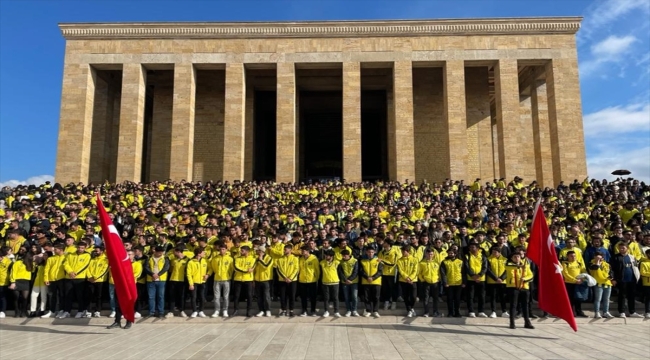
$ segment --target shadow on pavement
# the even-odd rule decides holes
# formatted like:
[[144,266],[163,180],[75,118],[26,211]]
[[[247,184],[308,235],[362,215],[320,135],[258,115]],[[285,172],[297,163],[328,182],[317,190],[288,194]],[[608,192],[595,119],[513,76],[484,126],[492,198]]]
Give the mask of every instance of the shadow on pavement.
[[7,324],[3,324],[2,330],[11,331],[27,332],[48,333],[74,335],[99,334],[106,334],[104,333],[95,332],[79,331],[71,331],[59,330],[54,328],[54,324],[47,327],[33,326],[28,325],[24,324],[18,325]]
[[505,337],[510,338],[514,337],[528,339],[557,340],[560,338],[527,335],[511,334],[498,334],[483,332],[472,331],[443,328],[437,328],[405,324],[351,324],[331,324],[334,326],[340,326],[360,328],[371,328],[382,329],[386,327],[391,327],[396,330],[403,331],[431,332],[440,333],[462,335],[490,336],[495,337]]

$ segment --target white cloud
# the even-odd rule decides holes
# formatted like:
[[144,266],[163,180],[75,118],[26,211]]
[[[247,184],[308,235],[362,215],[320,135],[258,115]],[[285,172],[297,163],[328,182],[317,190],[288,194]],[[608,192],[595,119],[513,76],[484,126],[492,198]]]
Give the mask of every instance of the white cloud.
[[587,8],[581,30],[578,35],[580,40],[591,38],[592,33],[596,32],[601,28],[616,21],[632,12],[639,11],[646,13],[650,13],[650,2],[647,0],[605,0],[601,1],[594,1],[593,5]]
[[606,64],[619,63],[626,59],[625,55],[629,53],[633,49],[632,46],[638,39],[634,36],[630,35],[619,37],[615,35],[611,35],[605,39],[591,46],[591,58],[592,59],[580,62],[580,75],[585,77],[595,73],[603,66]]
[[634,103],[623,106],[617,106],[605,108],[595,112],[585,115],[583,119],[586,137],[608,136],[612,134],[635,133],[650,132],[650,104],[646,103]]
[[20,185],[42,185],[47,181],[54,182],[54,177],[51,175],[42,175],[38,176],[31,177],[25,180],[9,180],[4,182],[0,182],[0,190],[6,186],[13,187]]
[[590,177],[600,180],[604,179],[613,180],[619,176],[611,175],[612,170],[625,169],[631,171],[631,177],[638,179],[647,183],[650,182],[650,146],[645,147],[632,150],[618,151],[621,149],[610,148],[605,151],[601,151],[593,156],[588,158],[588,171]]

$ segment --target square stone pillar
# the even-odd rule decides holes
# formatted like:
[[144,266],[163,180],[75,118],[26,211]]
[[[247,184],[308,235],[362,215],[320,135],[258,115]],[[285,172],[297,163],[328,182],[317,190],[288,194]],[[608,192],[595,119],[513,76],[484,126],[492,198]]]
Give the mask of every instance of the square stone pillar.
[[244,165],[245,147],[245,103],[246,93],[245,69],[243,63],[226,63],[225,88],[224,140],[223,181],[243,180],[245,167]]
[[553,162],[551,146],[549,117],[548,112],[547,89],[546,82],[542,80],[536,80],[531,86],[531,98],[535,152],[535,163],[537,182],[543,187],[554,187],[553,168]]
[[[389,120],[394,123],[388,125],[389,131],[394,128],[394,140],[392,144],[389,144],[389,151],[395,154],[392,162],[389,162],[389,172],[391,180],[403,182],[408,180],[409,182],[415,180],[415,166],[414,133],[412,63],[411,61],[394,61],[393,78],[394,117]],[[393,140],[389,135],[389,141]],[[391,160],[390,154],[388,159]]]
[[64,69],[58,142],[55,176],[56,181],[63,184],[71,182],[82,182],[87,183],[89,179],[89,164],[91,152],[91,141],[92,133],[96,74],[89,64],[71,64],[66,61]]
[[[525,183],[529,183],[537,179],[536,169],[534,160],[535,158],[535,150],[534,143],[532,105],[531,96],[522,94],[520,94],[520,110],[519,133],[518,141],[520,145],[519,150],[520,163],[519,164],[521,170],[518,176],[522,177],[525,181]],[[528,91],[528,85],[526,88],[522,87],[522,92]]]
[[[516,176],[523,176],[520,162],[525,161],[532,161],[532,159],[522,159],[520,152],[520,140],[521,130],[519,125],[520,121],[520,106],[518,72],[518,67],[517,60],[513,59],[500,59],[494,68],[495,86],[496,120],[497,122],[499,166],[499,176],[509,181]],[[532,179],[524,179],[527,181],[532,181]]]
[[444,117],[447,130],[449,158],[449,172],[448,177],[453,180],[467,180],[468,148],[466,106],[465,79],[464,60],[451,60],[445,62],[443,73],[443,105]]
[[343,177],[348,183],[362,181],[362,156],[361,133],[361,85],[360,62],[345,62],[343,65],[343,73],[342,75],[343,87]]
[[150,129],[151,145],[148,159],[146,159],[145,164],[148,162],[149,170],[149,178],[142,180],[155,181],[165,181],[169,179],[172,166],[178,166],[178,163],[173,164],[171,158],[174,148],[172,145],[172,133],[174,130],[173,119],[174,101],[174,71],[160,71],[148,76],[148,82],[154,86],[153,101],[153,111]]
[[120,183],[125,181],[140,182],[142,178],[142,158],[143,152],[144,118],[146,86],[146,72],[142,65],[138,63],[136,64],[124,64],[123,69],[122,92],[119,127],[119,134],[116,175],[116,182]]
[[172,124],[170,174],[169,176],[171,180],[176,181],[185,180],[192,181],[193,170],[195,114],[196,82],[196,73],[194,67],[191,63],[180,63],[175,65],[174,70],[174,89],[172,119]]
[[491,181],[494,177],[494,158],[492,138],[490,101],[489,88],[489,74],[488,67],[466,67],[465,72],[466,104],[468,151],[468,169],[467,180],[472,181],[476,178],[484,179],[484,181]]
[[276,107],[277,111],[276,160],[276,182],[281,183],[295,182],[298,178],[298,146],[299,126],[296,114],[296,100],[295,63],[277,63],[277,103]]
[[586,157],[582,116],[578,65],[577,57],[562,59],[553,59],[546,64],[546,78],[548,101],[548,111],[552,149],[554,186],[561,181],[571,182],[575,179],[582,181],[587,175]]

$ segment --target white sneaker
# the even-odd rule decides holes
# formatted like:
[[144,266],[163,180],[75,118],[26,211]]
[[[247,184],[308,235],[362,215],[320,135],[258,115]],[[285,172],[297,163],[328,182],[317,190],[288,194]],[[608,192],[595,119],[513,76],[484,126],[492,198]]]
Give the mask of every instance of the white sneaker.
[[220,311],[219,310],[215,310],[213,314],[212,313],[211,318],[218,318],[219,316]]
[[598,312],[596,312],[594,316],[595,319],[601,319],[602,317],[600,313]]
[[198,314],[199,313],[195,311],[195,312],[192,313],[190,317],[192,318],[196,318]]
[[229,317],[228,315],[228,311],[226,310],[223,311],[223,316],[224,318],[228,318]]
[[510,314],[509,316],[509,313],[506,311],[502,313],[501,317],[504,318],[509,318]]
[[341,316],[339,312],[335,312],[337,313],[334,313],[334,317],[338,318],[342,317]]
[[93,317],[96,318],[100,318],[101,316],[100,312],[98,311],[97,311],[93,313]]
[[353,317],[358,317],[360,316],[358,312],[357,311],[353,311],[352,314]]
[[428,318],[429,316],[429,314],[428,313],[424,313],[423,316],[423,317]]
[[410,311],[407,313],[407,317],[409,318],[413,317],[413,315],[412,311]]
[[308,316],[307,312],[304,312],[300,314],[300,317],[307,317]]
[[141,314],[139,312],[135,312],[134,317],[134,318],[139,319],[137,318],[141,318]]
[[83,318],[91,318],[92,316],[91,312],[87,311],[84,311],[82,315]]
[[489,317],[491,318],[495,318],[497,317],[496,312],[493,311],[493,313],[492,311]]
[[480,312],[478,315],[478,317],[482,318],[486,318],[488,317],[484,312]]
[[61,316],[60,318],[70,318],[70,313],[66,312],[64,312]]
[[198,314],[198,316],[202,318],[206,318],[207,317],[205,313],[202,311],[201,310]]
[[645,318],[648,319],[650,319],[650,312],[649,312],[645,314]]
[[56,316],[54,317],[59,318],[63,315],[64,311],[62,310],[60,310],[56,315]]
[[389,309],[391,305],[389,301],[385,301],[384,306],[384,310],[388,310]]
[[312,312],[314,313],[311,313],[311,317],[318,317],[317,313],[316,312]]
[[330,317],[328,316],[330,315],[328,311],[324,311],[324,313],[322,315],[323,319],[324,318]]
[[260,317],[264,316],[264,312],[262,311],[261,311],[255,315],[257,316],[255,317]]
[[186,318],[187,316],[187,315],[184,311],[180,311],[179,315],[181,316],[179,317]]
[[621,318],[626,318],[626,314],[624,313],[620,313],[619,316]]
[[378,318],[380,318],[380,314],[377,312],[373,312],[373,317]]
[[630,313],[630,317],[635,318],[642,318],[643,316],[635,312],[631,314]]
[[165,318],[172,318],[174,317],[174,313],[171,311],[169,311],[166,315],[165,313]]
[[391,305],[391,310],[396,310],[396,302],[392,302]]
[[349,317],[353,314],[349,311],[347,311],[344,316],[347,317]]
[[116,313],[117,312],[113,311],[107,316],[110,318],[115,318],[116,314]]
[[76,319],[79,319],[83,317],[84,315],[84,313],[79,311],[78,310],[75,316]]
[[602,315],[606,318],[612,318],[614,317],[611,313],[607,312]]
[[474,312],[470,312],[468,315],[469,318],[475,318],[476,316]]
[[0,312],[0,318],[6,318],[6,314],[4,312]]
[[271,317],[272,316],[271,311],[266,311],[265,314],[266,317]]
[[[53,312],[49,311],[48,312],[41,316],[42,319],[43,317],[43,319],[52,317],[52,313]],[[0,318],[4,318],[5,316],[4,312],[0,312]]]
[[413,309],[411,310],[413,317],[416,317],[417,315],[417,313],[415,309]]
[[363,315],[364,317],[368,317],[372,314],[370,312],[366,311],[364,311]]

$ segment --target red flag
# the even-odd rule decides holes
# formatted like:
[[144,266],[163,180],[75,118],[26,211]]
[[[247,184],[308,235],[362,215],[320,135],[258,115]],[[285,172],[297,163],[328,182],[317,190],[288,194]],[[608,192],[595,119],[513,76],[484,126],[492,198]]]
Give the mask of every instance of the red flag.
[[527,257],[537,265],[538,269],[538,304],[539,308],[566,321],[574,331],[577,331],[577,327],[562,275],[562,267],[559,263],[555,249],[555,245],[550,233],[541,204],[538,202],[535,209],[529,244],[527,250]]
[[102,237],[104,241],[107,256],[114,283],[116,295],[118,299],[120,308],[124,317],[127,321],[134,322],[134,306],[137,299],[137,293],[132,264],[127,254],[120,236],[107,213],[100,196],[98,192],[97,197],[97,205],[99,218],[102,231]]

